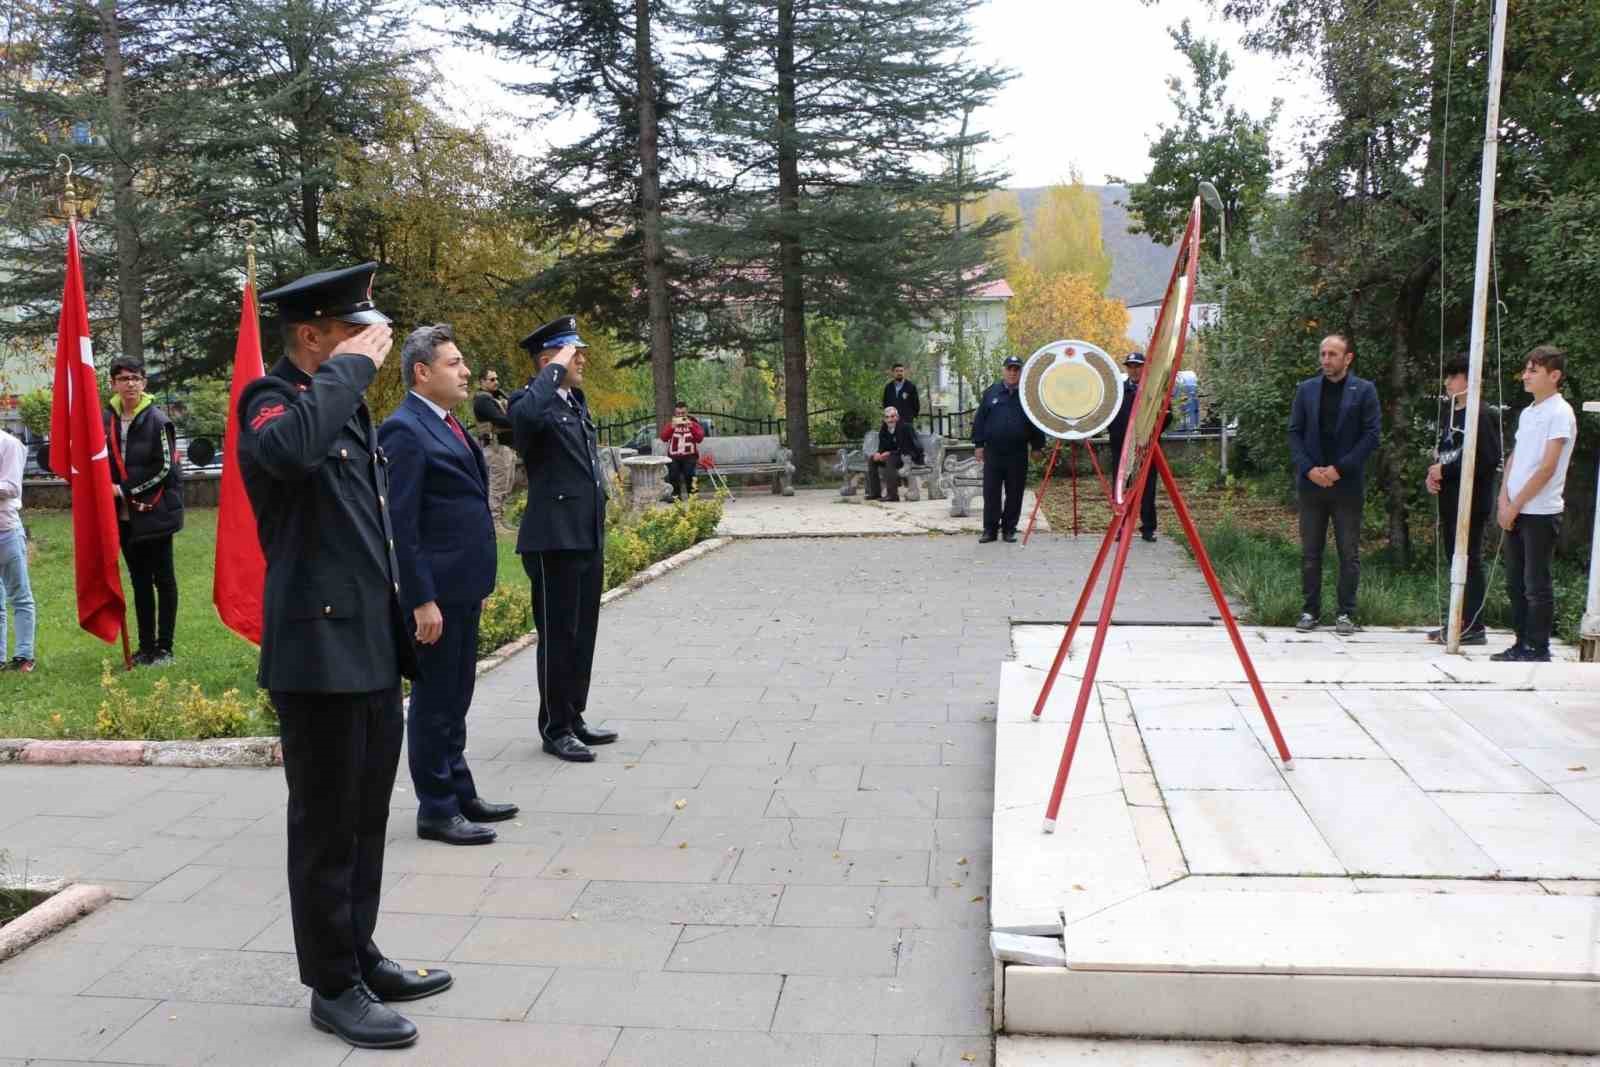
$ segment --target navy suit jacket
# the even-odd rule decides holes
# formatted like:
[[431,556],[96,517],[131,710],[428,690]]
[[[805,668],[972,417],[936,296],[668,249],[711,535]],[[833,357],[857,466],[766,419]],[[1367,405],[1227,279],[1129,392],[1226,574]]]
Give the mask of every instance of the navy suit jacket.
[[1381,417],[1377,393],[1373,382],[1349,374],[1343,395],[1334,437],[1334,454],[1326,457],[1322,452],[1320,418],[1323,375],[1318,375],[1301,383],[1294,398],[1289,428],[1290,451],[1295,466],[1297,489],[1321,490],[1306,475],[1314,467],[1334,465],[1340,473],[1340,479],[1333,487],[1333,492],[1362,494],[1366,462],[1379,445]]
[[495,587],[497,563],[496,536],[488,502],[488,473],[482,450],[469,435],[464,443],[424,401],[409,392],[397,410],[382,423],[377,436],[389,462],[389,506],[399,567],[401,604],[408,613],[424,603],[471,605],[487,597]]

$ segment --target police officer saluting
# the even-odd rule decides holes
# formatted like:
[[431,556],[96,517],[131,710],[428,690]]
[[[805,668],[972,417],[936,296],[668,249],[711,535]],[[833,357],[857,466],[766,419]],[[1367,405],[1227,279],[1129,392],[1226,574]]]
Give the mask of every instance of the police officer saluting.
[[534,357],[538,370],[526,388],[513,395],[510,410],[516,449],[522,456],[528,476],[527,504],[516,546],[530,579],[538,640],[536,656],[541,703],[538,720],[544,751],[566,761],[589,762],[595,758],[589,746],[614,742],[618,734],[584,722],[596,639],[604,563],[606,485],[595,432],[581,389],[585,360],[574,316],[564,316],[539,328],[519,343]]
[[974,416],[972,432],[976,458],[983,464],[983,530],[979,543],[990,543],[996,540],[997,530],[1003,530],[1004,541],[1016,542],[1030,448],[1041,449],[1046,437],[1026,416],[1021,404],[1019,386],[1023,361],[1014,355],[1004,359],[1001,380],[985,391]]
[[417,1027],[387,1004],[439,993],[453,981],[446,971],[407,970],[385,957],[372,940],[377,918],[388,812],[403,734],[400,677],[415,675],[414,651],[399,603],[398,570],[388,515],[385,465],[363,397],[393,345],[388,318],[374,308],[370,289],[376,263],[311,275],[262,295],[261,302],[276,305],[283,325],[286,356],[240,395],[239,465],[255,514],[267,568],[258,684],[268,692],[278,716],[288,793],[288,874],[292,919],[301,981],[312,989],[310,1021],[358,1047],[399,1047],[415,1042]]

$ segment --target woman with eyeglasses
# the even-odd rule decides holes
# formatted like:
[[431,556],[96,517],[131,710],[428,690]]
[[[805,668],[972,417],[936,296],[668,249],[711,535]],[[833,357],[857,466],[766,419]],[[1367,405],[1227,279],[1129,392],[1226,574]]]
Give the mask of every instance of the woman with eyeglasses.
[[145,374],[142,362],[122,355],[112,361],[110,369],[112,392],[104,414],[114,493],[117,498],[120,540],[133,587],[139,643],[133,662],[147,667],[172,664],[178,597],[172,538],[183,526],[181,467],[176,454],[176,432],[172,421],[145,392]]

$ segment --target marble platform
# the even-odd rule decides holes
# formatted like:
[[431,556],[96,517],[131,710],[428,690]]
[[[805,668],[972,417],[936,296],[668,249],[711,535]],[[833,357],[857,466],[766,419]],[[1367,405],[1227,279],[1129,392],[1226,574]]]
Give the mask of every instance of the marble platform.
[[1108,636],[1054,834],[1043,834],[1044,811],[1095,630],[1080,631],[1039,723],[1029,718],[1063,627],[1016,626],[1012,659],[1001,667],[997,714],[991,922],[995,932],[1061,938],[1066,966],[996,960],[996,1026],[1005,1032],[1600,1051],[1600,674],[1565,648],[1551,664],[1496,664],[1486,657],[1511,641],[1498,635],[1465,657],[1447,655],[1418,632],[1373,629],[1350,636],[1247,628],[1243,635],[1294,758],[1283,766],[1223,627],[1112,627]]

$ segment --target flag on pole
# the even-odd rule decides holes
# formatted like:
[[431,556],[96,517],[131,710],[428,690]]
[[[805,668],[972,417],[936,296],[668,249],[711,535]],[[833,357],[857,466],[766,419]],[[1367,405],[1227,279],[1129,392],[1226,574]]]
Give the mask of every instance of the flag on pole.
[[53,471],[68,482],[71,494],[77,608],[80,627],[111,644],[121,633],[126,660],[126,609],[118,562],[119,537],[116,510],[88,322],[75,220],[69,220],[66,275],[58,332],[49,456]]
[[266,566],[259,542],[256,521],[238,463],[238,422],[235,415],[243,388],[264,374],[257,307],[253,280],[246,280],[230,391],[229,416],[225,433],[218,514],[213,600],[222,623],[256,645],[261,644],[263,596]]

